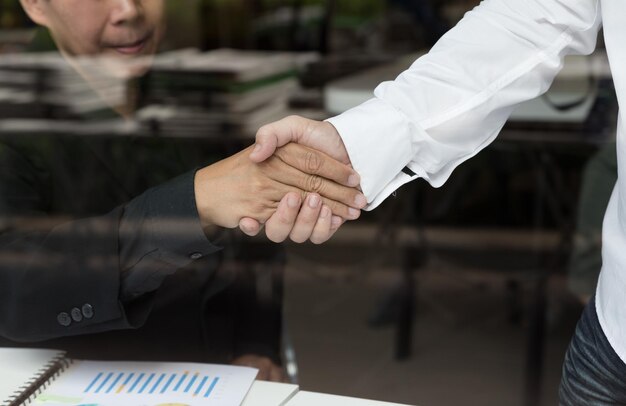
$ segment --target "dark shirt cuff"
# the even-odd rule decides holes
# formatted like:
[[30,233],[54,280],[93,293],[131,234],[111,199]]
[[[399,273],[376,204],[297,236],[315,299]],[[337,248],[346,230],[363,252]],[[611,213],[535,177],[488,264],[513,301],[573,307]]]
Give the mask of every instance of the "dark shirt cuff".
[[202,229],[195,201],[194,183],[195,171],[191,171],[155,188],[150,189],[126,205],[120,228],[120,254],[122,265],[122,278],[121,295],[123,300],[133,299],[142,294],[158,289],[166,277],[193,261],[215,253],[222,248],[210,242]]

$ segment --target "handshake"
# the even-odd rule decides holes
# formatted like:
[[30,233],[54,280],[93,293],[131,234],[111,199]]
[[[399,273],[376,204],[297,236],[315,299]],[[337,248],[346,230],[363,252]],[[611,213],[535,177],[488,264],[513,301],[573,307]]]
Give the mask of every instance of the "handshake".
[[206,232],[216,226],[230,228],[239,227],[246,235],[256,236],[264,225],[267,237],[273,242],[282,242],[288,238],[299,243],[309,240],[318,245],[328,240],[346,220],[356,220],[367,203],[365,196],[359,191],[360,177],[351,167],[347,151],[336,129],[329,122],[320,122],[293,116],[262,127],[258,132],[254,145],[232,156],[198,171],[195,177],[195,198],[201,223]]

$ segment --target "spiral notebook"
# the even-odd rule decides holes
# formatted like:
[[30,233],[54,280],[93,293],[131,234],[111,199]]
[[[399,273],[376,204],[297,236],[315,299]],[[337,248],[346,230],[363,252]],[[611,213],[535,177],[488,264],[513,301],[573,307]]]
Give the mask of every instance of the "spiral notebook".
[[239,406],[250,389],[258,371],[253,368],[211,364],[161,362],[125,362],[69,360],[63,352],[48,350],[19,349],[0,348],[0,406],[38,405],[43,406],[78,405],[112,406],[161,405],[166,404],[216,406]]
[[0,348],[0,405],[5,406],[10,406],[19,405],[25,402],[59,372],[64,366],[64,361],[65,357],[63,352],[51,350]]

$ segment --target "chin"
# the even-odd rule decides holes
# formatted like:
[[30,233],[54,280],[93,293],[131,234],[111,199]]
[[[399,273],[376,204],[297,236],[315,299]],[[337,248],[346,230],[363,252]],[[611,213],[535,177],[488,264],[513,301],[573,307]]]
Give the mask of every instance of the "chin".
[[141,77],[147,73],[152,65],[154,55],[148,55],[146,56],[127,58],[109,58],[105,63],[107,71],[109,72],[111,76],[122,79],[129,79]]
[[135,65],[124,67],[124,69],[123,76],[129,79],[141,77],[143,76],[149,71],[151,64],[133,64]]

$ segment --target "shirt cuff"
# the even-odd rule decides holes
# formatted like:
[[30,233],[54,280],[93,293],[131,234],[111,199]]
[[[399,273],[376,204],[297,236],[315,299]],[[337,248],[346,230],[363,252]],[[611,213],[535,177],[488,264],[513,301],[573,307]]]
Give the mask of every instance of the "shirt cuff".
[[[374,98],[337,116],[327,120],[336,128],[342,139],[346,148],[353,167],[361,177],[361,187],[369,203],[365,210],[371,210],[375,208],[399,187],[416,177],[401,172],[414,156],[411,129],[416,130],[414,124],[408,121],[404,115],[392,106],[380,99]],[[412,164],[411,169],[418,176],[424,172]],[[425,132],[421,129],[416,129],[420,134]]]

